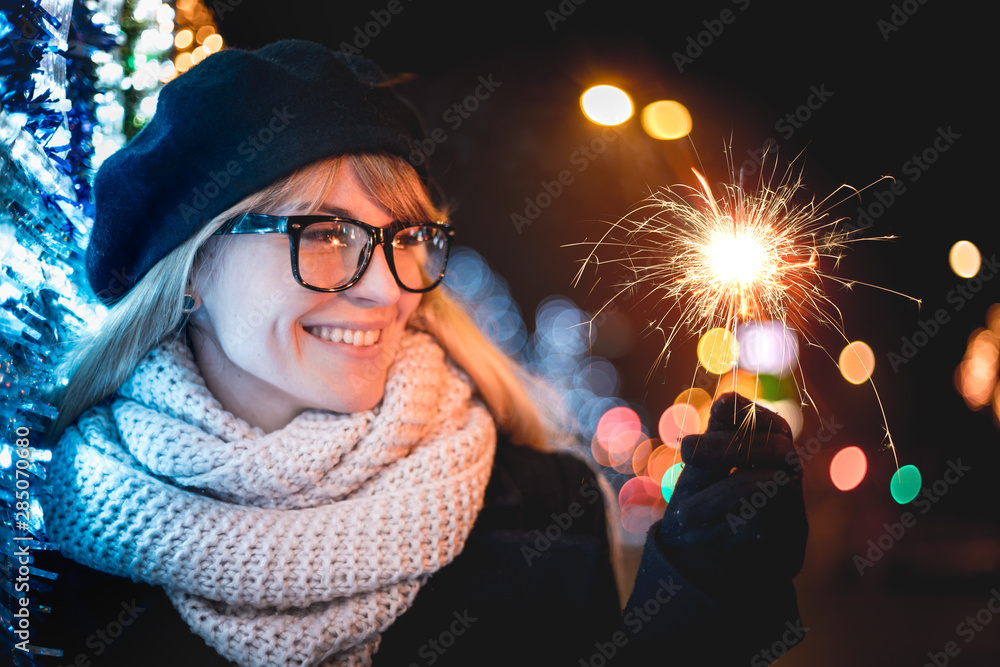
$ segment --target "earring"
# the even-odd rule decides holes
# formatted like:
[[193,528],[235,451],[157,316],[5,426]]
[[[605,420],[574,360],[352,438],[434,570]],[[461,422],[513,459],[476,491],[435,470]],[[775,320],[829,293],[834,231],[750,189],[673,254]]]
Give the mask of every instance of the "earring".
[[201,303],[200,297],[187,293],[186,293],[183,300],[182,313],[188,314],[200,307]]

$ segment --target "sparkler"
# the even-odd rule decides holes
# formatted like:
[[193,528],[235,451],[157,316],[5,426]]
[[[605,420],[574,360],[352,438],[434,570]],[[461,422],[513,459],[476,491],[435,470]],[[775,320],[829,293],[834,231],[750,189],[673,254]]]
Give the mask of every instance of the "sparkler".
[[[832,282],[848,288],[858,284],[886,289],[825,273],[822,265],[837,266],[848,244],[859,240],[841,226],[844,218],[834,219],[829,212],[849,197],[862,192],[845,184],[821,201],[803,199],[801,174],[794,174],[791,164],[776,184],[774,168],[766,182],[763,173],[754,192],[735,182],[725,185],[721,197],[716,197],[704,176],[693,169],[700,187],[674,186],[655,193],[633,213],[614,224],[594,246],[573,282],[577,284],[589,264],[624,263],[631,277],[621,284],[617,297],[632,291],[666,305],[665,311],[651,326],[664,333],[665,341],[659,360],[669,361],[671,345],[679,334],[697,335],[718,327],[730,332],[735,340],[737,326],[745,322],[775,320],[807,337],[812,325],[830,326],[846,340],[841,312],[827,295],[826,284]],[[900,467],[880,398],[872,383],[883,419],[887,444]],[[608,247],[622,247],[625,256],[607,260],[600,259],[599,252]],[[798,387],[803,405],[812,404],[800,367]],[[849,191],[842,199],[834,201],[838,193]]]

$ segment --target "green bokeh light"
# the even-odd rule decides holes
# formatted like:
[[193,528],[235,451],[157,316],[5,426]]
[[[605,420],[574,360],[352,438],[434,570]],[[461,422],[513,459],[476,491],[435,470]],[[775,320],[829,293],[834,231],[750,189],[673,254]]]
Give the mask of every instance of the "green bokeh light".
[[892,476],[890,484],[890,491],[893,498],[898,504],[906,504],[913,500],[919,492],[921,487],[921,476],[919,471],[914,465],[907,465],[902,467]]
[[680,462],[670,467],[664,474],[661,483],[661,489],[664,499],[669,502],[674,490],[677,480],[684,467],[684,462]]

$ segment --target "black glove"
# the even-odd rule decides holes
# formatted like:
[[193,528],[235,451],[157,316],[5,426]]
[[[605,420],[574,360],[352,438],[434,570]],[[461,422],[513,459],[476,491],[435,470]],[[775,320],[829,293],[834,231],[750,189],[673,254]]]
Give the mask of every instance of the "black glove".
[[724,594],[738,588],[766,586],[778,580],[790,581],[802,568],[808,529],[801,484],[801,466],[792,444],[792,432],[784,418],[734,393],[722,395],[712,406],[706,433],[686,436],[681,442],[681,457],[685,464],[659,527],[659,543],[678,570],[709,593]]

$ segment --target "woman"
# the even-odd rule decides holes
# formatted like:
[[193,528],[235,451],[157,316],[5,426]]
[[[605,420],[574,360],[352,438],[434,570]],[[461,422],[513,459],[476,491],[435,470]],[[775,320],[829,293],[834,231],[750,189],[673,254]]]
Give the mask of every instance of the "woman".
[[66,362],[71,376],[52,435],[59,440],[44,508],[50,536],[60,547],[52,616],[37,643],[63,648],[62,664],[316,665],[321,664],[623,664],[664,653],[711,664],[750,660],[798,619],[791,580],[801,565],[806,525],[798,476],[741,527],[725,522],[744,496],[795,459],[786,423],[759,409],[753,434],[735,428],[751,406],[730,394],[716,403],[708,434],[684,441],[685,469],[665,518],[651,530],[630,600],[622,611],[613,574],[602,497],[596,477],[582,460],[551,446],[560,437],[534,403],[531,385],[439,288],[453,231],[429,193],[427,173],[407,161],[422,135],[417,115],[394,94],[372,63],[305,42],[285,40],[254,52],[222,51],[163,88],[155,118],[133,141],[103,164],[95,182],[96,221],[87,253],[88,280],[110,309],[101,329],[73,349]]

